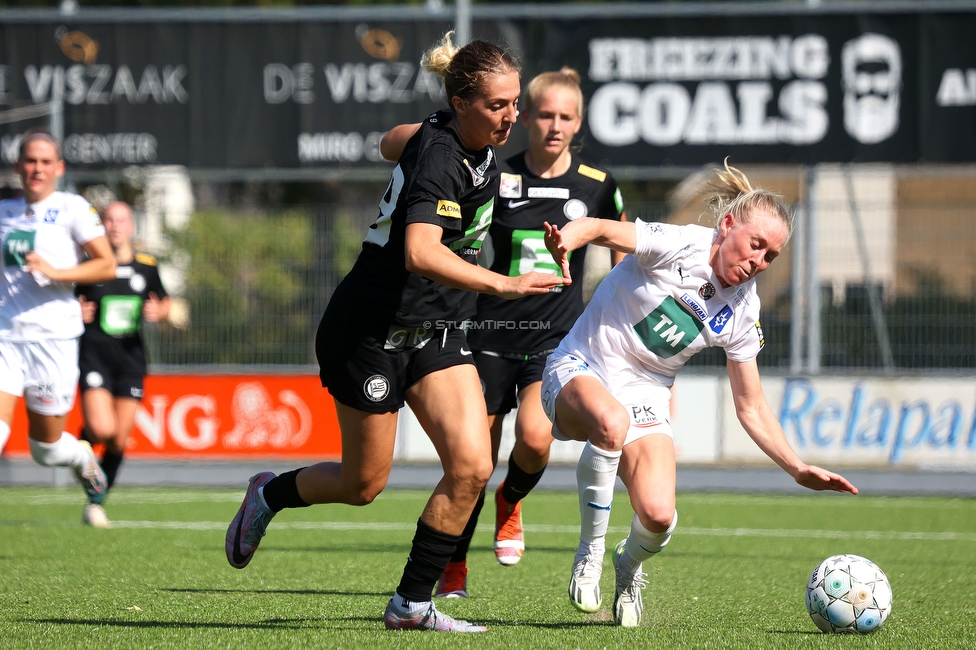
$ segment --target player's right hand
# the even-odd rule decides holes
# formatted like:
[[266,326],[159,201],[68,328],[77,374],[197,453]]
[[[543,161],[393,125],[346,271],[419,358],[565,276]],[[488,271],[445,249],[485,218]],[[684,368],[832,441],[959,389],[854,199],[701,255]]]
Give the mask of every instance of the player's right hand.
[[567,284],[571,282],[571,277],[569,267],[569,253],[572,249],[568,247],[558,226],[544,222],[545,233],[545,244],[557,265],[559,266]]

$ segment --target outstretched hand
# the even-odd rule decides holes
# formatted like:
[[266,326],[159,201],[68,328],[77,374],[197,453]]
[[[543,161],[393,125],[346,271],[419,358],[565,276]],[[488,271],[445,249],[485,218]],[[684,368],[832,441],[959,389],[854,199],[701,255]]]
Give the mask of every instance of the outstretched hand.
[[561,231],[558,226],[544,222],[545,233],[545,244],[557,265],[558,265],[567,284],[571,283],[571,279],[569,267],[569,255],[570,249],[564,239]]
[[830,490],[841,492],[849,492],[856,495],[858,492],[857,488],[841,475],[828,471],[816,466],[807,465],[800,468],[795,477],[796,482],[800,485],[809,489],[820,491]]

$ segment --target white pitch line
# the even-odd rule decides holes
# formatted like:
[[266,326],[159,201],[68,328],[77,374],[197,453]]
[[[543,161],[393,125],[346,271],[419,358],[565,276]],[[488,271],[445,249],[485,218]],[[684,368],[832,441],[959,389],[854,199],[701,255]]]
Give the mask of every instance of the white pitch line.
[[[976,542],[976,533],[903,531],[857,531],[735,528],[711,528],[679,527],[675,535],[734,537],[804,538],[815,539],[867,539],[913,541],[957,541]],[[338,522],[280,522],[273,525],[275,529],[343,531],[414,531],[416,523]],[[227,530],[227,522],[185,521],[112,520],[113,528],[192,530]],[[524,526],[526,532],[544,534],[571,534],[579,532],[579,526],[563,525],[529,525]],[[629,532],[629,527],[610,527],[609,533],[622,534]],[[492,531],[492,527],[478,526],[481,532]]]

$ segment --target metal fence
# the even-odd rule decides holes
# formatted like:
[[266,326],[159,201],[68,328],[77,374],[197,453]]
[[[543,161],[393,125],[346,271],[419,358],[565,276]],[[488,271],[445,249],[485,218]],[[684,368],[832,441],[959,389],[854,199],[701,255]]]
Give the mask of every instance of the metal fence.
[[[779,191],[796,206],[798,225],[793,239],[783,254],[759,280],[763,326],[767,343],[759,359],[762,366],[799,372],[850,369],[886,372],[931,369],[973,370],[976,363],[976,169],[878,166],[822,166],[815,168],[744,168],[756,182]],[[184,229],[170,233],[171,253],[162,260],[180,271],[188,317],[182,328],[166,324],[149,328],[146,338],[155,371],[204,366],[248,366],[253,369],[315,365],[313,345],[315,328],[333,290],[354,261],[375,211],[370,205],[325,205],[283,212],[196,211]],[[683,223],[700,222],[701,206],[693,195],[683,202],[629,204],[629,217]],[[725,364],[721,350],[707,350],[693,359],[692,367],[709,368]],[[597,280],[607,269],[596,268]],[[681,185],[672,194],[680,199]]]

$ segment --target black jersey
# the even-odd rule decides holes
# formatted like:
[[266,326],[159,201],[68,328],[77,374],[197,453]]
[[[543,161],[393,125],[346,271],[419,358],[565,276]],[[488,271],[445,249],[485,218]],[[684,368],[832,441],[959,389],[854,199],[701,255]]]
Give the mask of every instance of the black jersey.
[[77,285],[76,294],[96,303],[96,309],[93,321],[87,324],[81,339],[81,345],[100,344],[108,340],[120,340],[128,343],[141,342],[139,330],[142,322],[142,307],[151,292],[160,300],[167,296],[160,279],[156,259],[149,254],[137,253],[131,263],[117,265],[115,279],[97,285]]
[[[610,174],[587,164],[574,155],[568,172],[556,178],[542,178],[532,174],[526,166],[524,152],[501,162],[499,190],[490,231],[494,254],[491,270],[512,277],[532,271],[562,275],[544,243],[544,222],[563,227],[572,220],[585,216],[618,220],[623,210],[622,198],[616,183]],[[477,315],[468,336],[472,349],[529,354],[554,347],[570,329],[583,310],[582,281],[586,246],[570,253],[570,272],[574,280],[573,284],[544,295],[534,295],[511,301],[484,294],[477,298]]]
[[467,262],[474,263],[490,224],[497,182],[497,166],[490,145],[476,152],[465,149],[454,131],[447,126],[453,116],[445,110],[430,116],[406,145],[379,207],[379,217],[369,230],[357,262],[342,283],[351,283],[360,299],[355,308],[374,314],[385,322],[414,327],[437,327],[437,322],[465,320],[475,314],[476,294],[450,287],[406,270],[404,245],[406,226],[412,223],[430,223],[443,228],[441,243]]

